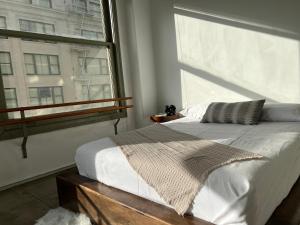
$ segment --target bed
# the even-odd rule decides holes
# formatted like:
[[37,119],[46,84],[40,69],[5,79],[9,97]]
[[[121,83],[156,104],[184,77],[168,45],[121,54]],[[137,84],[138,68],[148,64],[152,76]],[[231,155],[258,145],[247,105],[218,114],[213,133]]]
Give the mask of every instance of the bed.
[[[213,171],[209,176],[204,186],[197,195],[189,211],[191,215],[214,224],[231,225],[261,225],[265,224],[276,208],[287,195],[298,178],[300,173],[300,122],[263,122],[255,126],[231,124],[205,124],[196,119],[188,118],[183,118],[162,124],[172,129],[195,136],[263,155],[266,159],[237,162],[224,166]],[[160,197],[153,188],[148,185],[131,167],[118,146],[109,138],[105,138],[85,144],[78,149],[75,159],[80,175],[97,181],[110,187],[116,188],[162,205],[170,207]]]

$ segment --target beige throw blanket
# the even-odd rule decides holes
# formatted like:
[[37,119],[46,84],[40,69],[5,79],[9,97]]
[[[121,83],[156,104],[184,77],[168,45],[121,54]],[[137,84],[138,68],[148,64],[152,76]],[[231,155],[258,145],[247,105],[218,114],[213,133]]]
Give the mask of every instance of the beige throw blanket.
[[186,134],[178,132],[159,124],[155,124],[144,128],[128,132],[112,137],[113,141],[120,146],[128,161],[138,174],[151,186],[156,190],[159,195],[181,215],[186,213],[195,197],[204,184],[210,172],[217,168],[235,161],[262,158],[262,156],[225,145],[202,139]]

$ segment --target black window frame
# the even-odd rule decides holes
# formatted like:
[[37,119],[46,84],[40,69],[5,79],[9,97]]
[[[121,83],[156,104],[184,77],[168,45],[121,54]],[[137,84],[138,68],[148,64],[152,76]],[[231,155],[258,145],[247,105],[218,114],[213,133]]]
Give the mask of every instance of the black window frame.
[[[38,41],[67,43],[72,44],[93,45],[97,47],[106,47],[109,53],[108,55],[110,63],[109,66],[111,68],[113,87],[114,97],[119,98],[125,97],[124,79],[122,66],[117,16],[116,0],[102,0],[101,4],[104,24],[103,30],[105,35],[105,41],[85,39],[81,37],[74,37],[52,34],[47,34],[14,30],[4,29],[0,29],[0,36],[6,36],[14,38],[29,39]],[[28,124],[27,128],[29,135],[31,135],[63,129],[110,120],[127,117],[127,110],[121,110],[117,112],[96,113],[91,115],[87,115],[64,118],[56,119],[49,121],[40,121],[33,124]],[[3,132],[0,136],[0,140],[3,140],[21,137],[23,136],[23,129],[19,126],[9,126],[4,128],[0,126],[0,133]],[[0,76],[0,108],[4,108],[6,107],[4,99],[4,86],[2,76]],[[0,114],[0,121],[8,119],[8,114]],[[126,106],[127,102],[119,102],[119,106]]]
[[[24,53],[24,62],[25,65],[26,75],[31,76],[29,75],[46,76],[52,76],[61,75],[61,71],[59,55],[46,54],[32,53]],[[37,72],[37,68],[36,57],[34,56],[47,56],[47,60],[48,64],[49,73],[45,74],[41,74]],[[25,62],[26,61],[25,59],[26,55],[31,55],[33,60],[34,72],[35,73],[28,73],[27,70],[27,64],[29,64]],[[50,58],[51,56],[55,56],[57,59],[58,65],[57,63],[58,69],[58,73],[52,73],[51,68]]]

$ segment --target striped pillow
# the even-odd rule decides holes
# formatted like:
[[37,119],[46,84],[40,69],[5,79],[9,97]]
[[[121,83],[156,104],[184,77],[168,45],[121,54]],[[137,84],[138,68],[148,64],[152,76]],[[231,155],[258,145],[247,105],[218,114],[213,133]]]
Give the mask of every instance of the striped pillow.
[[249,125],[258,124],[261,116],[263,107],[265,100],[259,100],[255,101],[239,102],[234,103],[212,102],[208,107],[205,114],[202,119],[201,123],[229,123]]

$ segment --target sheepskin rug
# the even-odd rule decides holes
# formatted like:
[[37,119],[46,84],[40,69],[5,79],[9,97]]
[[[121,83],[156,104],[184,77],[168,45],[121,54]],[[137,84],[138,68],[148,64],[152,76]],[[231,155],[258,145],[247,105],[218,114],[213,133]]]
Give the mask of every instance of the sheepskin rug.
[[46,215],[39,219],[35,225],[92,225],[89,218],[86,215],[82,214],[77,214],[60,207],[59,208],[50,210]]

